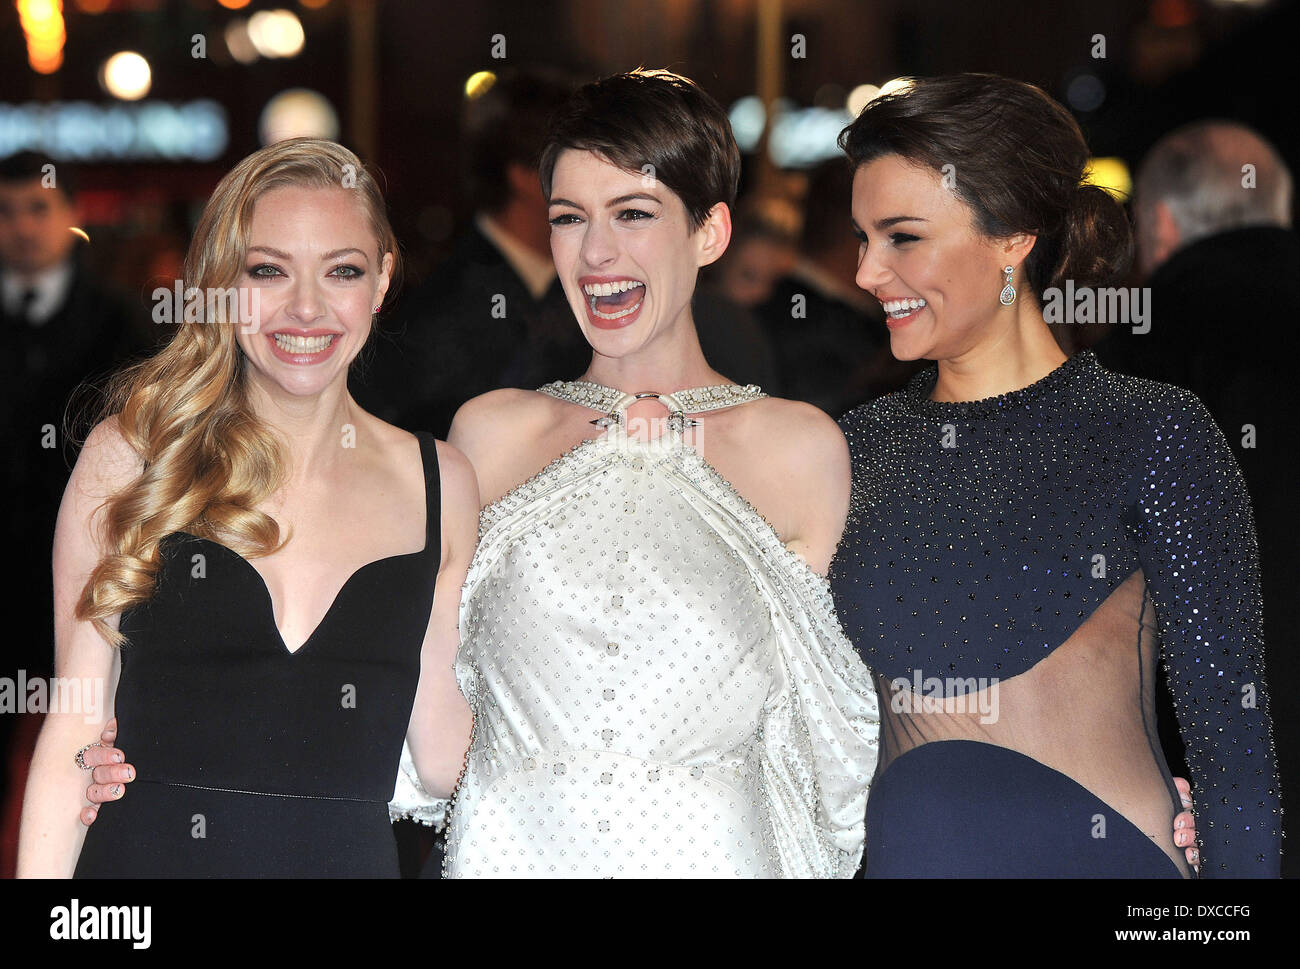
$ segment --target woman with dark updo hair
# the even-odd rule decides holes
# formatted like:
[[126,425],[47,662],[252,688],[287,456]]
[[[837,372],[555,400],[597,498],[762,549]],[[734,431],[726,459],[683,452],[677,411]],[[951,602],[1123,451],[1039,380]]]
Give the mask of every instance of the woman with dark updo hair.
[[895,357],[937,361],[902,390],[860,407],[842,419],[854,465],[851,510],[830,574],[838,616],[877,680],[882,720],[879,759],[867,811],[866,876],[1083,876],[1192,877],[1168,834],[1180,799],[1157,741],[1153,696],[1157,656],[1166,664],[1194,783],[1203,794],[1204,873],[1231,877],[1279,875],[1279,798],[1264,678],[1259,569],[1251,507],[1234,456],[1200,400],[1180,388],[1107,372],[1088,350],[1066,359],[1043,319],[1044,303],[1072,281],[1075,294],[1117,280],[1129,261],[1132,240],[1122,207],[1102,189],[1082,184],[1089,152],[1069,113],[1032,85],[990,75],[967,74],[918,81],[870,103],[839,139],[855,171],[851,210],[861,249],[857,283],[882,302]]

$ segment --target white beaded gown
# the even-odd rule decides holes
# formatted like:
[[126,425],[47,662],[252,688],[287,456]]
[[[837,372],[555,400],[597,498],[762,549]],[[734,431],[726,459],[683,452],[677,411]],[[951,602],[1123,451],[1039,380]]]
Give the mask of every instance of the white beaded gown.
[[[481,512],[478,547],[462,595],[456,676],[475,716],[470,751],[447,824],[446,877],[850,877],[861,861],[867,788],[876,764],[879,717],[875,689],[866,668],[838,625],[827,583],[782,543],[773,529],[682,436],[689,415],[740,405],[764,396],[755,386],[726,385],[658,396],[670,412],[669,429],[653,441],[629,438],[622,416],[634,397],[590,382],[556,382],[539,390],[603,413],[604,433],[582,443]],[[446,805],[422,792],[406,749],[390,813],[437,824]]]

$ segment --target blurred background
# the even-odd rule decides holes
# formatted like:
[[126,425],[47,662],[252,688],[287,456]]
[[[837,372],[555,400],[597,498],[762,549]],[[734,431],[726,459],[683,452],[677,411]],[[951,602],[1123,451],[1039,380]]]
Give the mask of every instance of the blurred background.
[[[0,661],[0,875],[12,875],[20,793],[40,713],[23,711],[22,682],[51,673],[49,554],[54,517],[76,444],[63,427],[97,377],[166,339],[170,330],[152,318],[154,288],[174,286],[193,222],[220,176],[252,149],[287,136],[310,135],[339,139],[381,174],[405,260],[404,277],[352,379],[355,397],[386,419],[443,436],[457,404],[488,389],[577,376],[586,366],[585,348],[553,274],[535,160],[549,113],[576,83],[639,66],[669,68],[692,77],[727,108],[745,160],[732,247],[705,275],[695,309],[705,355],[728,377],[813,402],[833,415],[901,386],[917,367],[892,360],[878,304],[853,286],[857,247],[848,223],[849,179],[834,139],[860,108],[898,77],[984,70],[1034,82],[1074,112],[1095,155],[1091,178],[1127,201],[1153,148],[1186,124],[1215,118],[1232,124],[1193,131],[1170,143],[1143,212],[1131,209],[1143,247],[1125,286],[1150,285],[1157,333],[1145,343],[1115,325],[1060,325],[1055,332],[1066,351],[1093,346],[1108,366],[1189,386],[1206,400],[1248,475],[1261,542],[1275,733],[1287,791],[1296,722],[1293,597],[1283,582],[1297,563],[1285,473],[1290,466],[1300,259],[1289,176],[1300,154],[1295,101],[1300,12],[1286,0],[1088,0],[1068,5],[1030,0],[477,0],[0,0],[0,318],[7,537],[15,551],[6,581],[8,648]],[[1201,207],[1195,227],[1178,199],[1225,172],[1238,179],[1244,157],[1276,191],[1270,214]],[[1174,772],[1187,771],[1166,700],[1161,730]],[[413,857],[428,848],[424,833],[398,828]],[[492,293],[508,295],[510,320],[491,317]],[[1259,447],[1240,446],[1244,422],[1259,427]],[[1155,229],[1173,211],[1172,243]],[[41,184],[51,163],[59,184]]]

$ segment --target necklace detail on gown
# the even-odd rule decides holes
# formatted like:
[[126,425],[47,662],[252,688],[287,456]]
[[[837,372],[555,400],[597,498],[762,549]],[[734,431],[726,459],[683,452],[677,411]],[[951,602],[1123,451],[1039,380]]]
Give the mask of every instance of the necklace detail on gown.
[[725,384],[687,389],[665,394],[654,392],[627,393],[595,382],[579,381],[555,381],[538,388],[539,392],[604,413],[602,417],[594,419],[589,423],[599,427],[625,424],[625,410],[639,399],[657,399],[669,410],[668,427],[679,434],[687,427],[699,425],[690,415],[722,409],[768,396],[756,385]]

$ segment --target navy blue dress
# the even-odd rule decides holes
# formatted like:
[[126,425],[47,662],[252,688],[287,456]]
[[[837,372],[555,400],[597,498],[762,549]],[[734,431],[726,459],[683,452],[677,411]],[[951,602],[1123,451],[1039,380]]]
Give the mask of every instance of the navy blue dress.
[[86,837],[76,870],[77,877],[399,877],[397,851],[388,811],[419,677],[420,653],[428,625],[441,553],[441,501],[435,440],[423,433],[419,437],[426,487],[425,548],[367,563],[351,575],[317,628],[299,649],[289,653],[278,631],[264,580],[248,561],[221,544],[180,532],[167,537],[157,593],[146,603],[123,613],[119,629],[127,636],[115,701],[120,726],[117,742],[138,771],[123,800],[103,804]]
[[1197,397],[1178,388],[1108,372],[1085,350],[1030,387],[979,402],[930,401],[938,370],[930,366],[900,391],[859,407],[841,419],[853,460],[853,496],[848,525],[830,572],[840,621],[876,677],[881,700],[881,750],[867,809],[866,877],[1190,877],[1190,870],[1172,840],[1172,817],[1182,808],[1157,740],[1153,694],[1156,661],[1164,662],[1192,774],[1205,876],[1277,877],[1280,863],[1279,793],[1264,680],[1260,584],[1254,524],[1244,483],[1227,442]]

